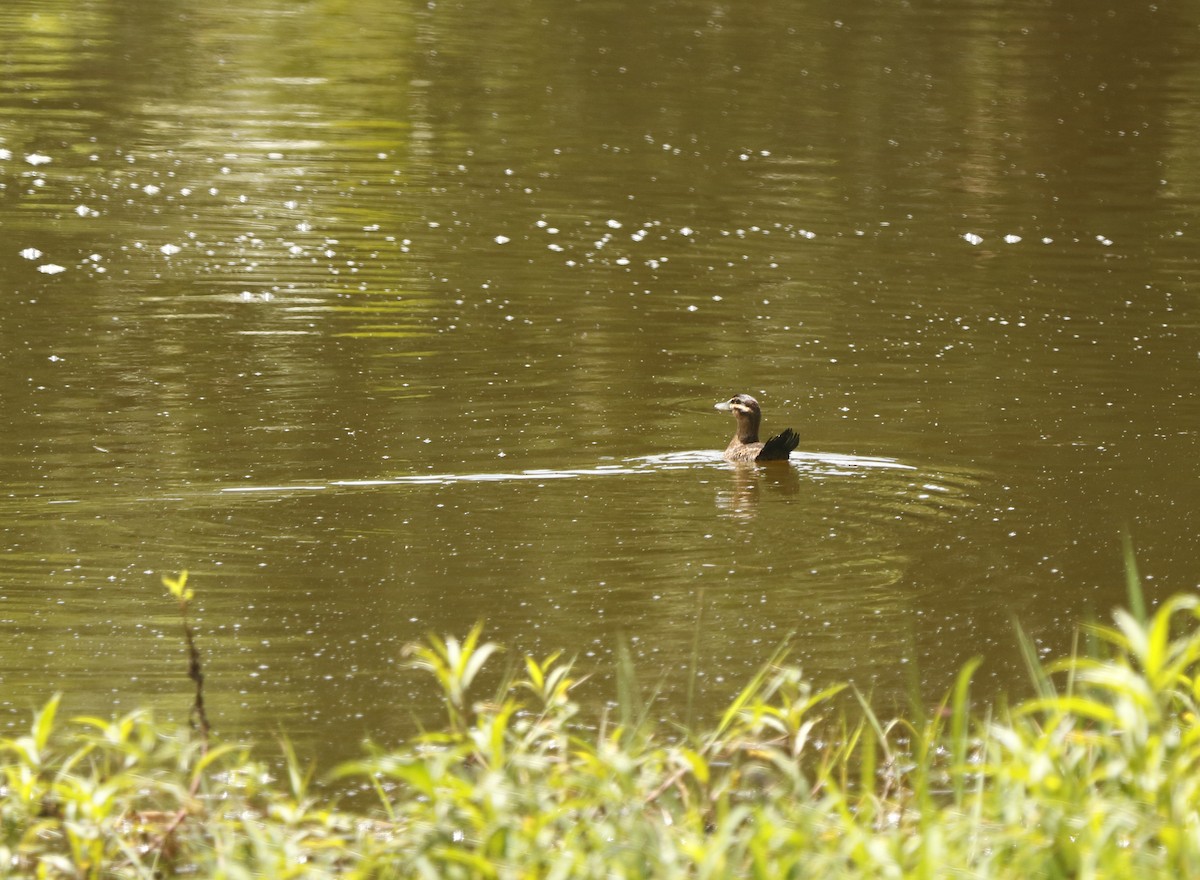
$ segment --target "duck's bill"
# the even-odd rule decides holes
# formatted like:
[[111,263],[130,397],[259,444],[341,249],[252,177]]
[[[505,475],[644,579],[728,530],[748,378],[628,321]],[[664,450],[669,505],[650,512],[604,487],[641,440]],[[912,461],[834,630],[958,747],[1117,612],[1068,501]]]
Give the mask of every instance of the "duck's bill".
[[733,410],[729,401],[723,401],[715,404],[714,409],[718,410],[727,411]]

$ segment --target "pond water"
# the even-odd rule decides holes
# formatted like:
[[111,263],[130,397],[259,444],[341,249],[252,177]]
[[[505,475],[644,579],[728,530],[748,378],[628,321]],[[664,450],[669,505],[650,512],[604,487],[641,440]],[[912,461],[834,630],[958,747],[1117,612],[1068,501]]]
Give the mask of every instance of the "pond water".
[[[939,696],[968,657],[983,655],[983,691],[1022,689],[1014,618],[1048,655],[1068,650],[1078,624],[1106,616],[1125,597],[1120,535],[1130,534],[1152,599],[1200,585],[1197,502],[1200,9],[1143,3],[902,3],[526,2],[487,16],[472,4],[370,0],[355,4],[10,0],[0,12],[4,83],[0,90],[0,369],[4,401],[0,442],[0,728],[24,727],[30,709],[62,689],[68,710],[107,714],[145,705],[182,718],[190,702],[178,618],[160,577],[189,569],[214,721],[223,734],[268,739],[281,729],[326,761],[356,753],[364,737],[386,743],[439,716],[429,682],[405,666],[403,646],[429,632],[463,635],[477,619],[514,654],[563,651],[594,675],[579,696],[603,704],[622,641],[664,717],[714,711],[785,641],[814,680],[851,682],[886,704]],[[790,464],[754,469],[720,459],[733,422],[712,405],[740,391],[762,401],[767,434],[791,425],[803,439]]]

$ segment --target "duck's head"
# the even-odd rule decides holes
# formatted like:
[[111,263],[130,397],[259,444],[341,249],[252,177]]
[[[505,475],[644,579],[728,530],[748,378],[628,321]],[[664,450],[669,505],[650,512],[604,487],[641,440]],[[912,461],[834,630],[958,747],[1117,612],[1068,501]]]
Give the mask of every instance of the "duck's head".
[[744,394],[738,394],[726,401],[720,402],[715,405],[715,409],[729,411],[734,414],[737,424],[737,437],[744,443],[752,443],[758,441],[758,430],[761,419],[761,410],[757,401],[751,396]]

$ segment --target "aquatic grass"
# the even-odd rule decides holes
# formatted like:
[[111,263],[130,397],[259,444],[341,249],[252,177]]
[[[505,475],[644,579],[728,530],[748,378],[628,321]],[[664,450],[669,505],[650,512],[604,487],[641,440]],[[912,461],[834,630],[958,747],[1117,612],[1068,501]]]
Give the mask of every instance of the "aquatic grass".
[[204,701],[204,678],[200,655],[196,644],[195,631],[189,615],[191,602],[194,598],[194,590],[187,586],[188,573],[185,569],[177,577],[163,576],[162,582],[172,596],[177,600],[185,644],[188,652],[188,675],[194,684],[194,695],[190,721],[198,731],[202,743],[206,745],[211,729]]
[[[199,727],[159,725],[144,711],[110,720],[60,717],[58,696],[35,713],[27,733],[0,741],[0,873],[21,877],[170,877],[667,878],[1026,878],[1177,877],[1200,875],[1200,597],[1182,594],[1143,614],[1118,610],[1108,626],[1090,626],[1071,656],[1044,662],[1028,650],[1033,696],[1011,704],[975,705],[970,687],[981,660],[967,662],[942,701],[884,720],[862,693],[846,708],[844,685],[818,686],[779,649],[705,730],[656,721],[636,682],[628,654],[620,662],[617,707],[593,717],[575,698],[584,681],[561,653],[514,662],[493,692],[479,697],[480,674],[501,651],[476,626],[463,639],[432,637],[407,652],[413,667],[438,682],[447,710],[444,726],[422,732],[394,750],[375,749],[320,779],[284,738],[279,778],[245,746],[209,742]],[[338,792],[357,791],[354,808],[339,805]]]
[[461,642],[452,636],[444,638],[430,633],[425,644],[414,644],[406,647],[405,654],[416,658],[411,661],[412,667],[432,673],[441,689],[448,714],[448,723],[450,732],[460,732],[467,723],[466,693],[491,654],[501,649],[494,643],[478,644],[484,626],[478,622]]

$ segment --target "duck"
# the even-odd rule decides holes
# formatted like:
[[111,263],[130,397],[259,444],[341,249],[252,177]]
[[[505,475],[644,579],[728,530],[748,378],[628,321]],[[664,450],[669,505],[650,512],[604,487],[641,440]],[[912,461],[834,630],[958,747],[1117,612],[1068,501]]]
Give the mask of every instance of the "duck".
[[751,462],[786,461],[799,443],[799,436],[794,430],[788,428],[764,442],[759,441],[758,434],[761,421],[761,409],[757,400],[747,394],[738,394],[728,400],[716,404],[715,409],[733,412],[736,422],[736,432],[724,452],[723,457],[730,462]]

